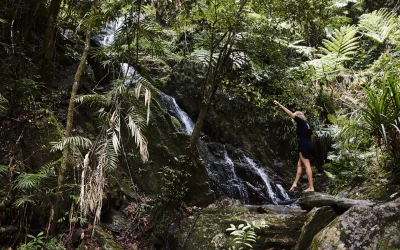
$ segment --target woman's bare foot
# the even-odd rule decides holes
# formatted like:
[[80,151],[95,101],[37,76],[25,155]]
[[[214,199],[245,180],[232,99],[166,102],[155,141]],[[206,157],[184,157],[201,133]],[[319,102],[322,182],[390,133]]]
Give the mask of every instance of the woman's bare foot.
[[310,188],[308,188],[302,192],[314,192],[314,189],[309,187]]
[[297,185],[292,185],[292,186],[289,190],[289,192],[293,193],[297,187]]

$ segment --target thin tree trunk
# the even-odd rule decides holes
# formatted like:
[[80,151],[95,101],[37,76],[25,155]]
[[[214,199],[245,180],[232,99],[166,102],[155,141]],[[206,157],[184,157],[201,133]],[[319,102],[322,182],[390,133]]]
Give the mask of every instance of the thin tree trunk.
[[[90,27],[86,33],[85,46],[82,57],[74,78],[74,82],[72,87],[70,100],[68,109],[66,129],[65,138],[71,137],[72,133],[72,128],[74,117],[74,113],[75,101],[80,80],[82,75],[84,71],[84,68],[88,55],[90,48],[91,31]],[[64,182],[66,170],[67,170],[68,159],[70,154],[70,147],[69,143],[65,143],[63,150],[63,155],[62,160],[58,174],[58,183],[56,196],[54,206],[54,218],[52,223],[51,230],[52,234],[54,234],[56,229],[56,224],[59,216],[59,212],[62,195],[62,186]]]
[[61,6],[62,0],[52,0],[50,4],[49,11],[49,15],[46,27],[43,51],[44,49],[44,57],[43,62],[41,68],[41,76],[44,82],[49,82],[52,74],[52,63],[54,52],[54,43],[55,45],[54,37],[56,29],[57,22],[57,18],[59,14]]
[[[194,128],[190,140],[190,152],[192,156],[196,149],[196,145],[202,129],[204,124],[204,120],[210,107],[216,93],[222,80],[222,76],[224,73],[225,67],[232,50],[234,32],[230,32],[223,48],[218,58],[217,63],[214,70],[210,70],[211,66],[211,60],[209,64],[209,69],[206,76],[203,87],[204,87],[203,102]],[[210,82],[211,82],[208,92],[206,86],[204,86]]]

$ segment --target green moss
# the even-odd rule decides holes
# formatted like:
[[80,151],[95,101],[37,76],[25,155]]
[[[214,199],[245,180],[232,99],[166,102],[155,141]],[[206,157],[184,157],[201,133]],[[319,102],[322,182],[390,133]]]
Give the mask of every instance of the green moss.
[[173,117],[171,117],[172,123],[176,131],[178,132],[182,130],[182,128],[181,124],[177,118]]

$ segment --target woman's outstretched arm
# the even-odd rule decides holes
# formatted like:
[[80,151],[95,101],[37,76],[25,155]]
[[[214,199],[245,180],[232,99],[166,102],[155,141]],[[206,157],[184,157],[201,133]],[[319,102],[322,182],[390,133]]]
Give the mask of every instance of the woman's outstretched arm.
[[274,104],[276,105],[284,111],[287,115],[293,119],[295,116],[293,112],[292,112],[288,109],[279,103],[278,101],[274,100]]

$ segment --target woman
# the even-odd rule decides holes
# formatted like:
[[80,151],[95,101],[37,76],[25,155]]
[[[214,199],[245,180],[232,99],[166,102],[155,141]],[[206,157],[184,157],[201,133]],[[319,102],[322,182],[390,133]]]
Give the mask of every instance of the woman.
[[289,116],[296,122],[297,126],[296,130],[298,139],[298,145],[299,159],[297,165],[297,172],[295,180],[290,188],[289,192],[294,192],[297,187],[297,184],[302,173],[302,163],[305,167],[307,176],[309,184],[309,187],[303,192],[313,192],[314,190],[313,182],[312,173],[310,162],[310,155],[313,150],[312,135],[312,130],[303,113],[299,111],[294,112],[294,113],[279,103],[278,101],[274,100],[274,104],[280,108]]

